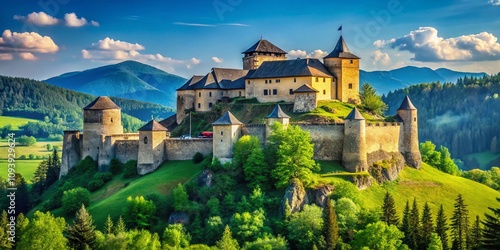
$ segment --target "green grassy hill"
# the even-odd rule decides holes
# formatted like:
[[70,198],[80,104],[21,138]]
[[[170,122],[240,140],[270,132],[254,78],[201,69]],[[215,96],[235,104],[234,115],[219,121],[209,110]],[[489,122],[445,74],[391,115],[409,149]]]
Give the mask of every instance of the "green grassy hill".
[[20,117],[4,116],[0,116],[0,127],[3,127],[10,124],[12,126],[12,130],[19,130],[20,128],[21,127],[27,124],[29,123],[27,122],[39,122],[40,120],[25,118]]

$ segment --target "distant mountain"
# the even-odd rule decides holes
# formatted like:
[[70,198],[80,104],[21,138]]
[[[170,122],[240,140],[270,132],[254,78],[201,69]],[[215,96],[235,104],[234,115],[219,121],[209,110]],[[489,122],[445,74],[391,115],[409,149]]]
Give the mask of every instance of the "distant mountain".
[[70,72],[45,80],[45,82],[61,87],[93,95],[97,96],[104,95],[124,98],[155,103],[171,107],[176,107],[176,90],[187,80],[182,77],[167,73],[154,67],[134,61],[125,61],[120,63],[96,68],[78,72]]
[[414,84],[435,82],[440,81],[441,83],[448,82],[456,83],[458,78],[466,76],[482,77],[487,74],[483,72],[482,73],[460,72],[442,68],[435,70],[425,67],[420,67],[409,66],[388,71],[378,71],[368,72],[360,69],[360,83],[361,85],[367,82],[374,86],[380,94],[386,94],[390,91],[393,91],[397,89],[402,89]]

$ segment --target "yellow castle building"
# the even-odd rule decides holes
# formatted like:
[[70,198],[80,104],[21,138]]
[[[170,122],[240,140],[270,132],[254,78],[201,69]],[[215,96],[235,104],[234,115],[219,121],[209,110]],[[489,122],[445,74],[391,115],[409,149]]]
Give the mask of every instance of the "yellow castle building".
[[359,57],[350,52],[345,40],[341,36],[332,52],[322,59],[323,61],[313,58],[287,60],[285,51],[265,39],[261,39],[243,53],[243,69],[214,68],[205,76],[194,76],[177,90],[177,123],[181,123],[189,109],[199,112],[210,111],[215,104],[237,97],[255,98],[260,102],[278,102],[282,101],[294,104],[294,112],[307,112],[317,107],[317,102],[321,100],[338,100],[342,102],[359,103]]

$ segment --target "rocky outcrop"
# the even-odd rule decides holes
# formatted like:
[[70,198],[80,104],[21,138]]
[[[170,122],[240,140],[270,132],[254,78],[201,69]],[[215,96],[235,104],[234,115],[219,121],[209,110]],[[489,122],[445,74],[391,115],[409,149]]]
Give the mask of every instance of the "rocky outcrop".
[[325,207],[327,199],[329,199],[330,194],[332,193],[334,189],[334,185],[323,185],[319,187],[314,189],[311,189],[307,191],[308,196],[309,200],[318,206],[323,207]]
[[402,171],[404,167],[405,161],[404,157],[399,153],[389,153],[382,151],[377,151],[369,154],[368,158],[370,167],[369,168],[369,172],[375,179],[378,183],[382,183],[388,181],[392,181],[396,179],[401,171]]
[[168,222],[170,224],[180,224],[187,225],[190,223],[190,219],[189,215],[183,212],[172,212],[169,217]]
[[213,184],[213,175],[212,171],[208,170],[204,170],[198,177],[198,186],[201,187],[211,187]]
[[372,185],[372,180],[371,176],[365,175],[361,175],[357,176],[354,176],[353,178],[353,182],[357,187],[359,190],[363,190],[371,187]]
[[306,191],[299,179],[293,179],[290,183],[286,190],[285,189],[285,194],[281,202],[280,211],[281,214],[285,214],[285,210],[290,210],[286,212],[294,213],[301,211],[304,205],[309,203],[309,198]]

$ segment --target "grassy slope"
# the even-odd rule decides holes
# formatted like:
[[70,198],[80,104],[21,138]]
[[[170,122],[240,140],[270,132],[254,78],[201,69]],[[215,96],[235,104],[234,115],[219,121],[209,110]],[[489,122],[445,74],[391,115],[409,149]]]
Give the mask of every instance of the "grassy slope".
[[38,122],[39,120],[24,118],[18,117],[4,116],[0,116],[0,127],[4,127],[4,126],[9,124],[12,126],[12,130],[19,130],[19,127],[21,127],[25,125],[29,122]]
[[375,185],[368,189],[361,191],[361,197],[364,201],[366,206],[370,208],[376,208],[382,205],[385,192],[388,191],[395,197],[398,213],[401,214],[407,200],[411,203],[415,197],[419,205],[420,213],[424,203],[428,202],[435,217],[440,205],[443,204],[447,216],[451,219],[455,199],[460,192],[469,208],[470,213],[469,218],[472,220],[477,215],[483,217],[485,212],[490,211],[486,208],[489,206],[498,207],[498,202],[494,199],[500,196],[500,192],[494,190],[482,184],[460,177],[450,175],[442,172],[424,163],[422,169],[418,170],[407,167],[401,172],[397,181],[383,185]]
[[[25,179],[26,181],[30,181],[33,177],[33,175],[37,168],[39,164],[42,160],[16,160],[15,165],[16,163],[16,172],[21,174]],[[0,177],[7,179],[8,173],[8,169],[7,167],[8,161],[4,159],[0,159],[0,166],[2,166],[0,169]]]
[[[202,171],[201,164],[193,164],[192,161],[170,161],[165,163],[153,173],[138,178],[132,179],[115,178],[100,190],[91,195],[91,203],[89,210],[98,228],[101,228],[109,214],[113,219],[117,219],[125,205],[128,196],[144,196],[155,193],[159,194],[163,196],[168,194],[176,187],[178,183],[184,183],[197,176]],[[123,186],[128,182],[130,183],[125,187]]]

